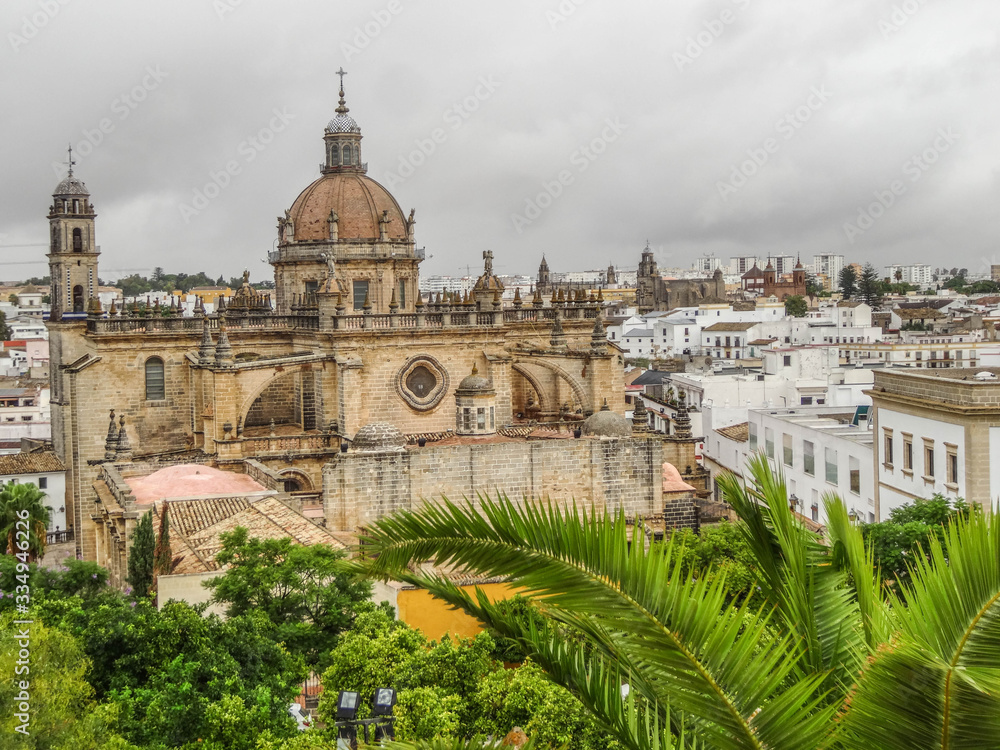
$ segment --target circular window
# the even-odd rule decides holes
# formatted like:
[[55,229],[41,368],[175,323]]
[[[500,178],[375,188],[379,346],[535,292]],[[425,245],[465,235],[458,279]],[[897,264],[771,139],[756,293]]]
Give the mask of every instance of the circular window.
[[427,411],[437,406],[448,390],[449,378],[443,367],[433,357],[419,356],[410,359],[399,372],[396,379],[396,388],[399,395],[410,407],[419,411]]

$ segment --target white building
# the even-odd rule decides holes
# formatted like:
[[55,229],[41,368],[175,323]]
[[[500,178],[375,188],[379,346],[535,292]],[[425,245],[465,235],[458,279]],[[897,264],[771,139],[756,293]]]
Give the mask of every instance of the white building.
[[67,525],[65,502],[65,467],[52,451],[44,450],[0,455],[0,483],[33,484],[46,494],[46,498],[42,503],[50,509],[50,522],[47,532],[66,531]]
[[20,448],[20,440],[24,437],[42,440],[51,439],[50,402],[50,392],[49,385],[24,388],[0,388],[0,451],[17,452]]
[[698,257],[694,264],[694,269],[698,274],[702,274],[708,276],[712,275],[716,270],[722,268],[722,263],[721,259],[711,255]]
[[758,264],[759,260],[757,256],[735,256],[730,259],[729,273],[734,275],[741,276]]
[[967,368],[929,371],[894,368],[878,372],[872,391],[876,440],[874,465],[877,472],[876,505],[882,516],[898,505],[939,494],[951,499],[960,498],[987,507],[1000,508],[1000,369]]
[[813,272],[817,275],[823,275],[828,277],[831,291],[838,291],[840,288],[840,276],[845,264],[845,260],[843,255],[831,254],[820,254],[814,255],[813,262]]
[[797,504],[796,511],[824,525],[827,521],[823,506],[823,497],[827,492],[839,495],[856,518],[868,522],[878,521],[874,499],[875,479],[873,459],[873,431],[869,429],[865,408],[816,406],[782,409],[755,409],[749,411],[746,423],[716,427],[712,407],[705,410],[704,424],[708,429],[704,442],[703,462],[714,478],[721,472],[730,471],[742,476],[749,455],[757,450],[766,455],[773,468],[784,473],[790,499]]
[[918,264],[900,265],[897,264],[885,266],[885,276],[893,283],[897,282],[897,272],[899,272],[898,282],[916,285],[925,288],[933,284],[933,268],[926,264]]

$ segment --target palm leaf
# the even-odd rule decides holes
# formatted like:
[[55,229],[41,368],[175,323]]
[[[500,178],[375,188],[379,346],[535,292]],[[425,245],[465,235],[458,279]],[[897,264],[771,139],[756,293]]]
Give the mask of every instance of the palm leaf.
[[[589,516],[574,506],[565,515],[552,505],[515,505],[502,496],[497,501],[481,500],[481,510],[444,501],[415,512],[404,512],[378,521],[365,538],[363,571],[372,576],[408,578],[407,567],[428,559],[478,574],[507,577],[525,595],[541,599],[546,614],[586,636],[593,650],[630,673],[634,690],[652,705],[669,705],[691,721],[691,733],[709,746],[721,748],[802,747],[802,742],[816,742],[827,732],[832,710],[817,706],[816,692],[823,674],[800,675],[791,640],[773,637],[768,617],[726,603],[724,576],[689,581],[680,575],[680,561],[672,571],[665,562],[673,551],[628,544],[628,525],[623,514]],[[550,660],[542,667],[569,670],[571,660],[545,651],[545,643],[528,638],[532,651]],[[451,602],[480,617],[487,609],[453,596]],[[448,597],[448,590],[440,581],[422,580],[433,594]],[[576,672],[574,688],[580,695],[583,676]]]
[[798,521],[790,510],[787,489],[781,472],[772,472],[766,456],[756,454],[748,460],[749,483],[742,483],[733,473],[720,476],[717,480],[724,496],[744,522],[741,527],[755,561],[763,595],[775,605],[780,614],[779,623],[793,638],[799,649],[804,673],[829,672],[832,680],[840,685],[839,693],[853,682],[853,677],[863,662],[865,647],[859,607],[847,585],[846,573],[832,564],[828,549]]
[[900,630],[898,640],[892,647],[883,649],[864,673],[843,722],[843,736],[853,742],[881,748],[938,748],[952,750],[1000,747],[1000,516],[975,514],[971,518],[954,522],[946,531],[946,548],[936,537],[931,540],[927,558],[919,555],[912,568],[912,581],[903,591],[906,603],[894,597],[894,609]]

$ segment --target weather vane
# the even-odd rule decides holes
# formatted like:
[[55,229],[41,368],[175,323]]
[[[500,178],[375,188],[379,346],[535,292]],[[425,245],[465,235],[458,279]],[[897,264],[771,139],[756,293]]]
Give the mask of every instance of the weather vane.
[[68,172],[69,176],[73,176],[73,167],[76,162],[72,159],[72,144],[70,143],[68,147]]

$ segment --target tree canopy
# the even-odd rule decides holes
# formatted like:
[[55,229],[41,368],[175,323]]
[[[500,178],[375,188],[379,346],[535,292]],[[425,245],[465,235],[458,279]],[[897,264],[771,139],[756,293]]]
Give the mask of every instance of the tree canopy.
[[808,305],[804,297],[800,295],[790,295],[785,301],[785,314],[794,317],[805,317],[808,313]]
[[858,291],[857,286],[858,279],[854,267],[850,266],[846,266],[840,271],[839,280],[840,289],[843,299],[850,300],[856,296]]
[[290,538],[261,540],[250,538],[246,529],[241,527],[221,536],[222,548],[216,556],[217,563],[227,567],[223,574],[204,583],[213,593],[213,601],[227,606],[227,615],[233,617],[255,612],[263,613],[277,629],[279,639],[294,653],[302,655],[309,665],[319,665],[324,654],[335,645],[340,634],[351,626],[358,608],[370,598],[372,588],[369,582],[346,570],[344,563],[345,553],[325,545],[305,546],[293,543]]

